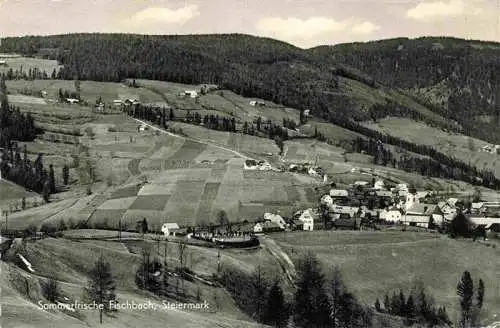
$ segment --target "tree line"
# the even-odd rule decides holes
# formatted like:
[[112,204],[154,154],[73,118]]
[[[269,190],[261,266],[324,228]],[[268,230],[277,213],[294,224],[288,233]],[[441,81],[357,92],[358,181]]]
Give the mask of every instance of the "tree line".
[[4,79],[0,77],[0,147],[4,148],[8,148],[12,141],[16,140],[19,141],[32,141],[41,130],[36,127],[33,119],[30,113],[24,114],[20,112],[19,108],[15,108],[9,105],[7,87]]

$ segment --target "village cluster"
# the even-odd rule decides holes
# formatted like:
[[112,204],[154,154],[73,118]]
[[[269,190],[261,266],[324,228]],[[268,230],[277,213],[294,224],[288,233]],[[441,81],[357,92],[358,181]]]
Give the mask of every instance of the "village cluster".
[[[295,230],[308,231],[330,229],[349,229],[356,230],[374,228],[375,224],[382,225],[423,228],[428,229],[439,229],[444,227],[448,224],[461,212],[465,214],[474,227],[496,232],[500,232],[500,202],[474,202],[468,205],[456,198],[443,199],[438,193],[430,191],[418,191],[406,184],[399,184],[393,187],[386,188],[383,180],[369,181],[357,181],[344,189],[330,189],[328,193],[321,196],[318,207],[298,211],[290,217],[283,216],[278,213],[266,213],[254,223],[246,219],[241,223],[214,226],[195,229],[187,236],[216,242],[221,240],[230,243],[241,243],[252,240],[253,236],[266,233]],[[187,229],[182,229],[175,223],[164,223],[162,231],[167,235],[174,235],[180,232],[187,233]]]

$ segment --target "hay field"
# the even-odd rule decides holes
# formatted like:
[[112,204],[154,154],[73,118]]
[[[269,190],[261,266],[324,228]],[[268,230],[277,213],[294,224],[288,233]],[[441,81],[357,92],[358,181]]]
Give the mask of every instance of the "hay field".
[[284,250],[295,260],[310,251],[317,255],[320,261],[330,270],[339,266],[349,287],[367,304],[373,304],[377,297],[382,298],[385,293],[402,289],[406,292],[417,279],[422,280],[439,305],[445,305],[452,320],[458,319],[459,301],[456,292],[456,286],[464,270],[469,270],[475,280],[481,278],[485,281],[487,294],[483,309],[485,318],[493,319],[494,315],[500,315],[500,274],[496,266],[500,258],[500,248],[494,248],[470,241],[449,239],[448,237],[436,234],[412,232],[386,232],[316,231],[309,233],[297,233],[277,234],[272,236]]

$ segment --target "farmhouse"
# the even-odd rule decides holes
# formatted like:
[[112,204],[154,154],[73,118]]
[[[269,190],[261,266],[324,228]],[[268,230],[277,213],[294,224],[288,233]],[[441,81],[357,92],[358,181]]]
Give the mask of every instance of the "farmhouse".
[[438,209],[437,205],[427,204],[416,204],[409,208],[404,216],[402,221],[404,225],[423,227],[428,228],[431,216],[435,220],[433,221],[439,220],[439,215],[441,215],[441,222],[442,220],[442,216]]
[[343,206],[335,206],[331,208],[332,213],[339,214],[346,214],[352,217],[356,216],[356,214],[360,211],[359,207]]
[[366,181],[357,181],[352,185],[357,186],[366,186],[370,183]]
[[0,66],[7,66],[7,64],[5,60],[0,60]]
[[312,207],[303,211],[298,218],[298,220],[302,221],[303,225],[303,230],[310,231],[314,230],[314,220]]
[[161,230],[164,234],[165,236],[169,236],[171,235],[175,236],[176,231],[177,231],[180,229],[178,224],[176,223],[164,223]]
[[113,100],[113,105],[116,106],[120,106],[124,104],[124,101],[122,100],[117,99]]

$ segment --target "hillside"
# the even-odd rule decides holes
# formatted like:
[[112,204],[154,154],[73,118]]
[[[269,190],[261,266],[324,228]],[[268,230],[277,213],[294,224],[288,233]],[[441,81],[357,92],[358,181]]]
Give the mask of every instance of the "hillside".
[[361,43],[343,44],[335,46],[323,46],[310,49],[309,52],[324,58],[327,62],[344,64],[355,68],[365,73],[386,87],[404,92],[432,109],[435,113],[458,122],[463,126],[466,133],[493,142],[500,143],[500,135],[497,130],[500,116],[500,78],[497,73],[500,69],[500,43],[464,40],[453,38],[426,37],[415,39],[401,38]]
[[[270,39],[237,34],[217,35],[157,36],[106,34],[78,34],[43,37],[3,38],[1,51],[22,53],[27,55],[55,59],[63,66],[56,76],[61,79],[74,79],[117,82],[125,78],[138,78],[177,82],[187,84],[214,83],[246,97],[256,97],[299,109],[311,109],[314,114],[330,120],[364,119],[376,116],[393,114],[415,117],[449,129],[458,129],[456,125],[443,119],[440,115],[417,103],[403,94],[382,88],[364,73],[329,60],[318,54],[300,49],[285,43]],[[54,50],[47,53],[46,49]]]

